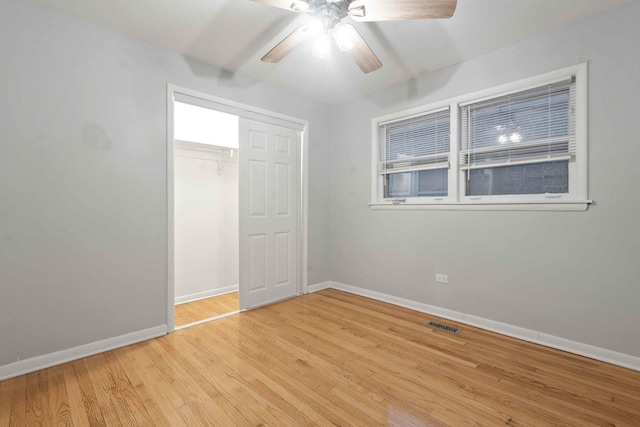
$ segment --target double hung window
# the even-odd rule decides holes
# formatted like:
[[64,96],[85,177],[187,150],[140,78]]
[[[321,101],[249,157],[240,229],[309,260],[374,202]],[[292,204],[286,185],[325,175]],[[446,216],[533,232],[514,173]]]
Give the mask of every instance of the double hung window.
[[460,169],[464,171],[465,195],[470,196],[504,195],[569,194],[569,165],[575,153],[575,82],[572,78],[561,82],[549,84],[503,96],[460,106],[461,129],[460,148]]
[[429,209],[436,206],[452,208],[549,209],[584,210],[587,205],[586,79],[586,64],[578,66],[413,110],[373,119],[374,168],[372,207],[407,205]]
[[450,125],[449,108],[442,110],[428,113],[419,116],[381,124],[383,142],[380,146],[381,152],[380,173],[383,179],[384,198],[421,197],[448,196],[448,177],[450,146]]

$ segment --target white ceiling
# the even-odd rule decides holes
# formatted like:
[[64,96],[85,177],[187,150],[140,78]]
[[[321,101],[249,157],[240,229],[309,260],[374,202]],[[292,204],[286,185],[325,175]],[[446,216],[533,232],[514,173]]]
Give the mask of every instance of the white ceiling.
[[143,40],[215,66],[301,95],[331,105],[339,103],[450,65],[461,62],[532,36],[633,1],[629,0],[460,0],[453,19],[444,20],[362,23],[353,23],[385,65],[381,69],[364,75],[347,55],[334,48],[333,59],[325,60],[311,57],[311,42],[295,51],[278,64],[261,63],[260,58],[278,42],[310,17],[246,0],[31,0],[38,3],[127,35]]

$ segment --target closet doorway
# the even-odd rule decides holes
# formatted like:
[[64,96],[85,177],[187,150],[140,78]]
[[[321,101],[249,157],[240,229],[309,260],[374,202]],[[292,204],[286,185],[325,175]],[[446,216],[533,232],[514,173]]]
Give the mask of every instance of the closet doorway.
[[[307,292],[307,210],[308,122],[169,84],[167,102],[167,328],[169,332],[272,303]],[[181,320],[181,311],[188,312],[186,320]]]
[[239,116],[180,102],[174,102],[174,207],[175,325],[176,329],[198,324],[238,312],[239,308],[238,288],[239,278],[239,174],[238,170]]

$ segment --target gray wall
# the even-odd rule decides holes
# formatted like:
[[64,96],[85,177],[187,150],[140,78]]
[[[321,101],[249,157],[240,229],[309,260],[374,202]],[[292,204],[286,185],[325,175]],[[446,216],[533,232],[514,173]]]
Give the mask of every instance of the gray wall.
[[[640,63],[636,41],[640,39],[640,6],[639,2],[368,96],[331,108],[211,67],[20,0],[3,0],[0,6],[0,92],[0,365],[68,348],[166,323],[166,83],[172,83],[310,121],[309,284],[334,280],[639,356],[640,289],[638,285],[640,232],[636,219],[640,203],[635,187],[640,180],[640,146],[635,126],[640,110],[635,101],[640,91]],[[371,211],[367,206],[370,195],[370,120],[374,117],[590,60],[590,195],[597,203],[586,212],[499,212]],[[433,278],[435,272],[449,274],[450,285],[435,285]]]
[[20,0],[3,0],[0,4],[0,165],[0,365],[156,326],[166,324],[166,84],[171,83],[310,121],[309,284],[329,280],[328,230],[329,108],[280,90],[190,60],[172,53]]
[[[636,126],[640,117],[640,56],[637,49],[640,38],[640,1],[451,67],[332,108],[331,187],[331,278],[335,281],[502,322],[640,357],[640,313],[639,254],[640,240],[638,184],[640,180],[640,143]],[[373,211],[366,206],[370,199],[370,130],[371,118],[558,69],[590,60],[589,102],[590,197],[596,202],[587,212]],[[449,285],[435,284],[434,273],[449,274]]]

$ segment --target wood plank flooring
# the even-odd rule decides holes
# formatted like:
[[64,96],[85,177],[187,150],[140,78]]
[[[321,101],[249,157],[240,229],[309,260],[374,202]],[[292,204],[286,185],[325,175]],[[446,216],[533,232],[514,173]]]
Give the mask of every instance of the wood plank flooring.
[[[175,332],[170,335],[0,382],[0,426],[58,425],[155,426],[378,426],[466,426],[470,425],[573,426],[640,426],[640,373],[566,353],[335,290],[326,290]],[[438,320],[464,329],[458,336],[424,327],[428,320]]]
[[180,304],[175,306],[175,326],[177,327],[235,311],[237,311],[239,306],[238,297],[238,291],[229,293],[188,303]]

